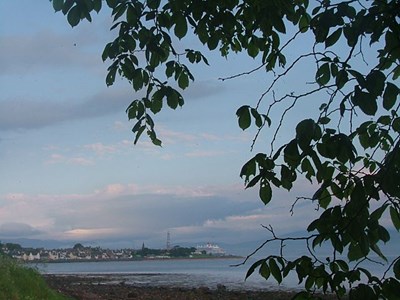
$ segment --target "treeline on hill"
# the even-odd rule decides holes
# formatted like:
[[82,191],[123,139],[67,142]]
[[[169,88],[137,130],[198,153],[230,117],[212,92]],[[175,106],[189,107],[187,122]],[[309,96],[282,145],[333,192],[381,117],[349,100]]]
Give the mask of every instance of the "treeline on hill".
[[137,256],[145,257],[150,256],[158,256],[181,257],[188,257],[193,254],[196,250],[196,248],[194,247],[184,247],[176,246],[170,249],[151,249],[144,246],[139,250],[135,250],[134,253]]

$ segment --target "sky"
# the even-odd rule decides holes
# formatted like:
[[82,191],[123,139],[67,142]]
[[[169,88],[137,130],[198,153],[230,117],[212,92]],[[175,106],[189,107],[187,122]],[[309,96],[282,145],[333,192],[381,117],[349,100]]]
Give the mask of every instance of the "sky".
[[[292,217],[289,211],[295,195],[291,193],[276,191],[272,202],[266,208],[259,199],[257,189],[244,190],[244,181],[239,176],[241,166],[258,151],[266,151],[271,137],[270,133],[264,134],[252,153],[250,149],[255,130],[243,131],[238,127],[235,112],[243,104],[254,105],[273,77],[262,72],[234,80],[222,81],[218,79],[249,70],[258,65],[258,61],[238,55],[223,59],[214,54],[206,53],[211,66],[199,65],[191,67],[196,81],[183,93],[186,104],[175,111],[166,109],[155,117],[157,134],[163,142],[163,147],[154,147],[144,135],[137,145],[133,145],[134,136],[131,131],[134,123],[128,121],[125,109],[138,96],[121,78],[111,87],[106,87],[105,78],[109,62],[102,63],[101,54],[106,43],[112,41],[115,33],[108,31],[111,23],[108,10],[93,16],[93,23],[84,22],[72,29],[61,13],[55,14],[49,1],[15,0],[1,0],[0,6],[0,239],[23,238],[91,243],[106,247],[139,247],[144,243],[150,247],[164,247],[169,231],[172,245],[208,242],[232,244],[263,240],[271,236],[262,226],[272,224],[278,232],[286,233],[304,228],[315,212],[309,206],[299,203]],[[299,73],[285,79],[278,90],[286,93],[301,84],[301,77],[308,67],[304,66]],[[294,121],[300,112],[316,107],[306,102],[285,124],[278,141],[292,134]],[[309,188],[301,179],[295,193],[308,195]],[[179,47],[191,46],[196,43],[190,37],[180,42]]]

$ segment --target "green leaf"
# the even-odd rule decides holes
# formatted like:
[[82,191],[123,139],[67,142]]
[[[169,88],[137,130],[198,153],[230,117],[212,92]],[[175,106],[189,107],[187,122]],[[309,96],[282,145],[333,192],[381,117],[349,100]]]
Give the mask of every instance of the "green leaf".
[[321,117],[318,121],[319,124],[324,125],[328,124],[331,120],[329,117]]
[[364,255],[361,250],[360,246],[353,243],[351,243],[348,250],[348,257],[349,261],[356,261],[364,257]]
[[98,13],[100,12],[102,5],[102,0],[93,0],[93,9]]
[[260,181],[261,177],[261,175],[258,175],[256,176],[251,180],[249,182],[246,186],[246,189],[252,187]]
[[400,218],[399,211],[394,208],[395,207],[390,207],[390,214],[392,222],[397,231],[400,231]]
[[312,276],[308,276],[306,280],[305,285],[306,290],[310,291],[312,288],[315,282],[315,278]]
[[325,47],[327,48],[335,44],[337,44],[336,43],[340,37],[342,33],[342,28],[339,28],[336,30],[329,36],[327,38],[325,41]]
[[296,172],[293,170],[292,170],[285,165],[282,165],[281,168],[281,183],[282,187],[288,190],[289,190],[292,188],[293,184],[297,177],[296,176]]
[[[278,16],[279,17],[274,18],[273,21],[272,25],[273,25],[275,29],[281,33],[286,33],[286,30],[285,25],[282,18]],[[272,16],[276,16],[274,13]]]
[[138,13],[135,7],[130,5],[131,6],[128,6],[126,15],[127,21],[131,26],[136,26],[137,23],[139,19]]
[[313,250],[314,249],[315,249],[318,244],[320,246],[324,240],[323,236],[321,235],[319,235],[315,237],[312,243]]
[[174,32],[176,36],[180,39],[184,37],[187,33],[188,29],[186,18],[182,15],[181,14],[177,14],[176,16]]
[[383,115],[385,116],[380,116],[377,121],[379,123],[386,126],[387,124],[388,126],[391,122],[391,117],[387,115]]
[[395,104],[400,91],[398,87],[392,83],[388,82],[386,85],[386,87],[385,91],[383,95],[383,107],[387,110],[391,109]]
[[309,27],[310,21],[311,19],[309,15],[305,13],[305,14],[302,15],[299,21],[299,30],[303,33],[307,31]]
[[147,126],[141,126],[138,130],[135,137],[134,144],[138,144],[137,143],[139,139],[146,127]]
[[246,274],[245,279],[246,279],[254,273],[255,269],[263,263],[265,262],[265,259],[260,259],[262,260],[257,261],[252,265],[251,266],[248,270]]
[[75,6],[71,8],[69,12],[68,11],[67,19],[70,25],[73,27],[79,24],[80,20],[81,13],[77,5],[75,5]]
[[378,233],[380,240],[381,240],[385,243],[387,243],[390,239],[390,235],[388,231],[383,226],[379,226],[378,229]]
[[288,144],[284,149],[284,159],[287,164],[292,167],[296,167],[299,165],[300,161],[301,158],[299,153],[298,146],[296,139],[293,139],[292,141],[288,143]]
[[341,70],[337,73],[335,82],[338,88],[339,89],[343,88],[348,81],[349,81],[348,74],[345,70]]
[[249,110],[250,107],[246,105],[244,105],[237,110],[236,114],[238,118],[238,123],[240,128],[243,130],[247,129],[251,124],[251,118]]
[[380,71],[375,71],[376,70],[373,71],[367,75],[366,80],[366,87],[369,92],[376,97],[377,96],[381,95],[384,89],[386,78],[386,76]]
[[152,102],[151,111],[155,114],[156,114],[161,111],[163,104],[164,93],[163,89],[159,89],[153,94],[152,98]]
[[351,100],[352,100],[353,104],[359,107],[365,114],[370,115],[375,115],[375,112],[376,114],[378,108],[377,104],[376,97],[370,93],[363,92],[358,86],[355,86],[355,91]]
[[397,80],[400,76],[400,66],[398,66],[393,70],[393,74],[392,78],[393,80]]
[[302,160],[301,167],[302,172],[306,173],[306,178],[311,181],[311,178],[315,176],[315,171],[310,162],[309,159],[306,158]]
[[270,185],[268,181],[264,179],[262,179],[260,183],[259,195],[261,200],[262,200],[265,205],[269,203],[271,201],[272,197],[272,191]]
[[310,146],[310,144],[313,139],[318,128],[318,125],[311,119],[307,119],[302,121],[296,126],[296,138],[298,142],[299,147],[304,151],[308,149]]
[[117,69],[116,67],[111,67],[108,72],[107,76],[106,77],[106,82],[107,86],[111,86],[115,82],[115,78]]
[[387,261],[387,258],[386,258],[377,244],[371,244],[370,246],[373,251],[380,257],[384,260]]
[[258,46],[253,43],[251,43],[248,45],[247,52],[250,57],[254,58],[259,54],[259,50],[260,50]]
[[346,272],[349,271],[349,267],[347,263],[343,260],[336,260],[337,264],[339,265],[342,270]]
[[189,86],[189,79],[188,75],[182,72],[180,76],[179,75],[178,84],[181,89],[185,89],[186,88]]
[[178,107],[179,103],[178,95],[177,94],[174,90],[170,89],[167,93],[167,104],[170,108],[175,109]]
[[370,219],[377,221],[379,221],[382,215],[387,208],[388,206],[388,204],[386,204],[382,205],[382,206],[378,208],[370,214]]
[[64,1],[62,0],[52,0],[53,3],[52,4],[55,11],[56,12],[61,11],[63,7],[64,3]]
[[394,119],[392,123],[393,130],[397,132],[400,132],[400,117],[398,117]]
[[263,278],[267,280],[270,276],[270,273],[271,275],[270,269],[267,263],[265,262],[267,261],[263,261],[263,262],[260,267],[259,269],[259,273]]
[[73,0],[65,0],[65,2],[62,8],[62,11],[65,16],[74,4],[76,2]]
[[147,6],[151,9],[157,9],[160,5],[161,0],[148,0],[147,2]]
[[332,234],[330,237],[331,243],[335,250],[341,254],[342,253],[344,248],[343,247],[343,243],[338,237],[336,234]]
[[116,4],[117,6],[118,0],[106,0],[107,5],[111,8],[115,8]]
[[251,108],[250,110],[253,117],[254,117],[256,126],[260,128],[263,124],[261,116],[255,108]]
[[327,189],[323,189],[321,194],[318,200],[320,206],[325,209],[327,208],[331,201],[331,196],[328,190]]
[[150,139],[155,146],[161,146],[162,142],[156,136],[156,132],[153,130],[154,124],[153,120],[148,116],[146,117],[148,124],[150,124],[151,129],[147,131],[147,133]]
[[279,284],[282,282],[282,276],[281,271],[277,264],[273,258],[272,258],[270,259],[269,260],[269,264],[270,270],[272,275]]
[[388,279],[384,281],[382,290],[383,294],[385,297],[385,299],[392,300],[398,300],[399,298],[400,282],[397,280],[393,278],[388,278]]
[[331,74],[330,73],[329,63],[325,63],[317,70],[316,75],[316,79],[317,83],[321,86],[325,85],[329,82]]
[[398,259],[393,266],[393,271],[396,278],[396,279],[400,280],[400,259]]
[[374,300],[378,299],[377,298],[373,289],[369,286],[361,283],[361,284],[358,285],[350,290],[349,298],[352,299]]

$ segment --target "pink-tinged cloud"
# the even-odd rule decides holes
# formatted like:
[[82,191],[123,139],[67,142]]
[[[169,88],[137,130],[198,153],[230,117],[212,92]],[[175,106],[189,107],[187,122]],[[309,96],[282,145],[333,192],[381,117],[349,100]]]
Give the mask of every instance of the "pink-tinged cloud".
[[184,133],[185,132],[180,132],[167,129],[164,127],[160,127],[159,131],[158,129],[159,135],[165,144],[174,144],[180,142],[193,142],[197,140],[198,138],[196,135]]
[[94,194],[95,194],[97,198],[98,196],[103,197],[114,197],[126,195],[133,195],[137,194],[141,191],[140,190],[136,184],[127,184],[113,183],[115,184],[110,184],[99,190],[96,190]]
[[51,154],[49,159],[44,163],[49,164],[56,164],[65,162],[66,160],[65,156],[64,156],[60,154]]
[[106,154],[111,154],[117,152],[117,146],[113,145],[105,145],[102,143],[95,143],[93,144],[89,144],[84,146],[84,148],[95,152],[96,155],[101,156],[105,155]]
[[221,139],[221,137],[219,137],[213,134],[205,133],[201,133],[203,134],[198,135],[205,140],[210,141],[220,141]]
[[0,224],[14,222],[25,223],[40,231],[43,238],[88,240],[98,238],[129,237],[136,236],[156,236],[163,230],[176,228],[175,237],[182,239],[188,238],[196,239],[196,235],[190,236],[190,233],[207,236],[208,232],[234,232],[245,234],[253,229],[259,228],[265,212],[251,211],[258,206],[253,204],[258,201],[253,197],[244,196],[242,185],[212,186],[172,186],[113,183],[102,187],[94,191],[81,194],[42,194],[34,195],[15,193],[0,195]]
[[94,164],[95,163],[91,160],[87,158],[81,157],[72,157],[70,158],[60,154],[51,154],[49,159],[45,160],[45,164],[68,164],[84,166],[89,166]]
[[80,157],[75,157],[68,160],[68,162],[72,164],[84,166],[89,166],[94,164],[95,163],[91,160],[86,158]]
[[125,131],[129,128],[127,123],[126,123],[119,121],[115,121],[113,125],[113,129],[117,131]]
[[5,199],[9,201],[20,201],[25,199],[26,197],[26,195],[22,193],[9,193],[4,196]]
[[96,238],[100,238],[107,237],[120,233],[121,230],[118,228],[75,228],[77,229],[68,230],[63,233],[64,237],[68,239],[77,240],[85,239],[92,238],[90,239]]

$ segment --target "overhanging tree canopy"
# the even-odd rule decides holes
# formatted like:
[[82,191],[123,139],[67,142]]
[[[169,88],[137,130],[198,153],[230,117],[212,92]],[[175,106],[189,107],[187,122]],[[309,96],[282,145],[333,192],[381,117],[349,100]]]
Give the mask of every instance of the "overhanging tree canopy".
[[[131,84],[133,91],[144,90],[144,97],[133,101],[127,109],[128,118],[134,120],[135,144],[144,131],[155,145],[161,145],[161,141],[157,136],[153,119],[166,105],[173,109],[183,105],[184,100],[179,90],[186,89],[194,79],[188,65],[209,62],[199,49],[176,50],[175,38],[196,37],[208,50],[219,52],[224,58],[240,51],[259,61],[260,67],[236,75],[241,76],[254,72],[275,72],[275,78],[253,105],[247,104],[237,109],[238,125],[244,130],[252,126],[258,129],[254,140],[265,138],[264,131],[272,130],[271,146],[268,153],[258,153],[245,164],[240,173],[248,188],[258,185],[260,199],[266,204],[271,201],[274,187],[289,190],[303,176],[318,187],[311,198],[295,198],[293,206],[299,201],[312,201],[322,213],[308,225],[309,236],[296,238],[304,241],[309,254],[293,260],[285,258],[283,245],[293,239],[277,237],[271,227],[272,239],[265,242],[278,241],[282,243],[281,252],[258,261],[249,270],[247,277],[257,270],[265,278],[274,277],[279,283],[291,272],[295,272],[306,290],[297,297],[306,297],[316,289],[329,290],[341,297],[348,293],[351,299],[398,299],[400,288],[400,256],[388,262],[388,272],[379,278],[363,267],[363,263],[375,252],[383,261],[387,260],[379,246],[392,238],[382,220],[389,218],[395,229],[400,231],[400,139],[399,94],[398,79],[400,75],[400,0],[351,1],[263,0],[176,0],[164,1],[106,0],[106,4],[111,11],[114,22],[115,40],[107,44],[102,55],[103,60],[110,62],[106,83],[112,86],[117,76],[121,76]],[[298,102],[317,95],[321,98],[318,116],[311,115],[294,126],[292,139],[278,145],[276,139],[287,114]],[[55,11],[63,11],[72,27],[84,19],[91,21],[91,13],[100,11],[105,3],[101,0],[51,0]],[[276,97],[274,87],[305,60],[311,61],[315,76],[305,91],[295,91]],[[309,50],[288,59],[287,53],[296,42],[305,40]],[[330,257],[322,260],[315,254],[321,244],[329,244],[332,248]],[[278,106],[283,107],[283,113],[275,119],[272,112]],[[349,266],[349,261],[358,263]]]

